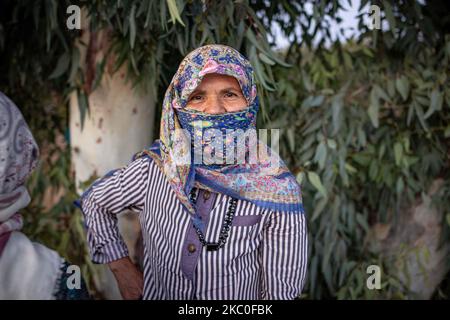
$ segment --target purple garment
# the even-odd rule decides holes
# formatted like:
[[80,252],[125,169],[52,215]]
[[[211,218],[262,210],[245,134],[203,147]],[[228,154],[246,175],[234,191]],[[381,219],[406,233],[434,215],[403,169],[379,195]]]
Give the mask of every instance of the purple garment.
[[12,232],[8,232],[1,235],[0,236],[0,258],[1,256],[3,251],[6,246],[7,243],[10,237],[11,233]]
[[[198,261],[199,255],[201,251],[202,246],[192,222],[192,220],[189,225],[183,247],[183,254],[181,262],[181,267],[184,274],[189,280],[193,280],[194,271]],[[213,192],[209,192],[210,196],[206,199],[204,189],[200,189],[197,196],[197,203],[196,208],[198,213],[201,217],[205,225],[205,229],[207,228],[209,220],[209,213],[215,200],[217,193]],[[195,250],[194,252],[190,252],[190,247],[194,246]]]

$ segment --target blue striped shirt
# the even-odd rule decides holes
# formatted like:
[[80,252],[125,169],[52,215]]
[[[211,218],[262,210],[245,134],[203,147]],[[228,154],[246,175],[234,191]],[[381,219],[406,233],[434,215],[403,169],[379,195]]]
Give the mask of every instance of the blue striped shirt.
[[[144,286],[143,299],[249,299],[253,300],[276,299],[290,300],[299,296],[305,282],[307,263],[307,232],[305,216],[302,214],[269,210],[258,207],[248,201],[238,200],[234,219],[224,246],[216,251],[207,251],[199,241],[188,212],[184,210],[163,173],[151,158],[143,157],[133,161],[129,165],[111,172],[97,181],[82,195],[80,203],[85,219],[90,254],[94,263],[107,263],[128,256],[128,250],[119,232],[116,215],[125,210],[131,210],[138,213],[142,231],[144,250]],[[197,189],[197,209],[202,216],[206,226],[205,239],[209,242],[217,242],[231,198],[226,195]]]

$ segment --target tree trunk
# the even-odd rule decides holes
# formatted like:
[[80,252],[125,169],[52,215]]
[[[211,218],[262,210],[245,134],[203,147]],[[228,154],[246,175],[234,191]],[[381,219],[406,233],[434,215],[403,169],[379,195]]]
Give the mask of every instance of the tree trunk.
[[[141,91],[133,89],[130,82],[126,82],[126,70],[123,66],[114,75],[105,71],[99,86],[88,95],[89,111],[86,115],[83,128],[81,128],[80,109],[77,94],[73,93],[70,100],[70,126],[72,161],[75,174],[77,190],[81,192],[80,183],[87,181],[94,175],[101,177],[109,171],[129,163],[133,154],[150,145],[152,141],[152,137],[154,117],[154,104],[155,98],[152,94],[153,90]],[[89,43],[88,47],[78,44],[81,55],[81,61],[85,62],[82,66],[88,83],[91,70],[103,55],[108,45],[107,32],[96,34],[90,34],[85,27],[81,39],[82,43]],[[140,230],[137,215],[125,214],[119,215],[119,227],[123,237],[129,249],[131,259],[135,256],[134,250]],[[106,299],[121,299],[114,277],[106,266],[101,266],[100,277],[97,282],[97,288]]]
[[382,255],[392,262],[390,273],[396,275],[411,294],[410,298],[421,299],[430,299],[438,286],[443,281],[448,270],[447,262],[450,251],[450,245],[442,242],[443,230],[443,214],[431,205],[431,197],[442,187],[444,180],[436,179],[431,186],[429,192],[414,204],[404,209],[395,227],[390,224],[378,224],[374,226],[372,233],[375,252]]

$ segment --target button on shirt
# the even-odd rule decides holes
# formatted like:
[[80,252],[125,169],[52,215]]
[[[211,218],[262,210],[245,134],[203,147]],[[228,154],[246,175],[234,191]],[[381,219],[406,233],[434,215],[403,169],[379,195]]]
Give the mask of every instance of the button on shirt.
[[188,250],[190,253],[194,253],[196,249],[196,246],[195,245],[191,243],[191,244],[188,245]]
[[[94,263],[107,263],[128,256],[128,250],[119,232],[116,215],[128,208],[139,215],[142,232],[144,249],[144,286],[143,299],[294,299],[300,295],[305,281],[307,261],[307,235],[306,220],[304,214],[263,209],[248,201],[238,199],[235,214],[225,245],[217,251],[207,251],[200,242],[192,223],[190,214],[181,204],[161,170],[150,157],[143,157],[135,160],[125,167],[112,171],[94,183],[81,197],[80,203],[85,219],[90,254]],[[195,189],[197,194],[197,210],[205,225],[205,241],[217,243],[231,197],[224,194]]]

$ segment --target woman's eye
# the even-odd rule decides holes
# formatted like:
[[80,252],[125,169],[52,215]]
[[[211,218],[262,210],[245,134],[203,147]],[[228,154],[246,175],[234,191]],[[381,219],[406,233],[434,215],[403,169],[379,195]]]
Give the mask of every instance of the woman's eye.
[[235,93],[231,92],[226,92],[225,95],[225,97],[229,98],[233,97],[237,97],[237,95]]
[[202,99],[202,96],[200,95],[196,95],[192,97],[191,98],[189,101],[198,101]]

